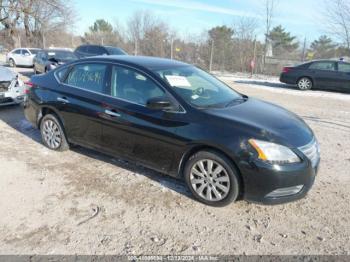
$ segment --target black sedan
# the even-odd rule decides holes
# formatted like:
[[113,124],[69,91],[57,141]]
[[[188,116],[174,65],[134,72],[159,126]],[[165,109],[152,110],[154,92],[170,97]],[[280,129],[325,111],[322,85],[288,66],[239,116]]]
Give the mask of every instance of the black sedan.
[[45,50],[42,50],[38,52],[34,59],[34,73],[37,74],[42,73],[46,73],[66,63],[68,63],[77,60],[78,58],[72,51],[65,49],[49,49]]
[[296,84],[300,90],[309,90],[314,88],[321,89],[331,90],[335,90],[343,92],[350,92],[350,64],[342,61],[324,60],[319,60],[306,63],[293,67],[284,67],[280,79],[281,82],[289,84]]
[[214,206],[223,206],[242,198],[251,201],[269,204],[282,203],[303,198],[313,185],[320,161],[318,143],[311,129],[296,115],[278,106],[237,93],[229,87],[209,74],[191,65],[171,60],[157,58],[126,56],[107,56],[80,60],[61,67],[45,75],[33,76],[24,106],[26,118],[36,127],[40,129],[44,145],[53,150],[60,151],[67,150],[71,144],[77,144],[119,157],[134,161],[161,172],[180,179],[184,179],[196,199],[206,204]]
[[78,58],[86,58],[94,56],[107,55],[127,55],[127,53],[122,49],[117,47],[109,46],[94,45],[86,44],[87,45],[82,45],[76,48],[74,52]]

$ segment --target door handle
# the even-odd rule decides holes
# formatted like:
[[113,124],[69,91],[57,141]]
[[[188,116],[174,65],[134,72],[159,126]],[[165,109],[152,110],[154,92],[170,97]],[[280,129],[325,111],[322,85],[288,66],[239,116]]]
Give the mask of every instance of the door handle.
[[69,100],[65,98],[61,97],[57,98],[57,101],[64,103],[69,103]]
[[119,117],[117,118],[121,117],[121,114],[114,112],[110,110],[104,110],[106,111],[104,112],[110,116],[115,117]]

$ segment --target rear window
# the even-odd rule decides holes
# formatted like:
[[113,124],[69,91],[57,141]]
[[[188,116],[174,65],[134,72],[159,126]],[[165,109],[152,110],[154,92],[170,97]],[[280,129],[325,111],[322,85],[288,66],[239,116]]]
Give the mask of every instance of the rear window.
[[127,53],[123,50],[119,48],[113,47],[105,47],[109,54],[112,55],[127,55]]

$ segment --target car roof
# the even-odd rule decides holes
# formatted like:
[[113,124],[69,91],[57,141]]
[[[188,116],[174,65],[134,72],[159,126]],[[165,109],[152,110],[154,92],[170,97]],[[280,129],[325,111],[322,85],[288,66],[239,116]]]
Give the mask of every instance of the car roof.
[[130,65],[139,66],[146,68],[150,70],[155,70],[164,68],[177,67],[188,66],[190,65],[176,60],[174,60],[156,57],[143,56],[117,55],[112,55],[110,56],[97,56],[84,59],[80,60],[81,61],[88,61],[95,60],[105,61],[118,62]]
[[49,48],[51,49],[45,49],[42,51],[47,52],[53,52],[62,51],[73,52],[71,50],[63,48],[57,48],[53,49]]

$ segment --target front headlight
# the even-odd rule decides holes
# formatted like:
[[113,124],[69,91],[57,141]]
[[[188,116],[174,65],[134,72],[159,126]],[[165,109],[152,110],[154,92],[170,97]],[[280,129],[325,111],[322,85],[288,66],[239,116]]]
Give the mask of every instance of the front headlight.
[[265,161],[272,164],[283,164],[296,163],[301,161],[301,159],[290,149],[284,146],[277,144],[269,142],[254,139],[250,139],[249,144],[255,149],[258,154],[258,158],[261,160]]

